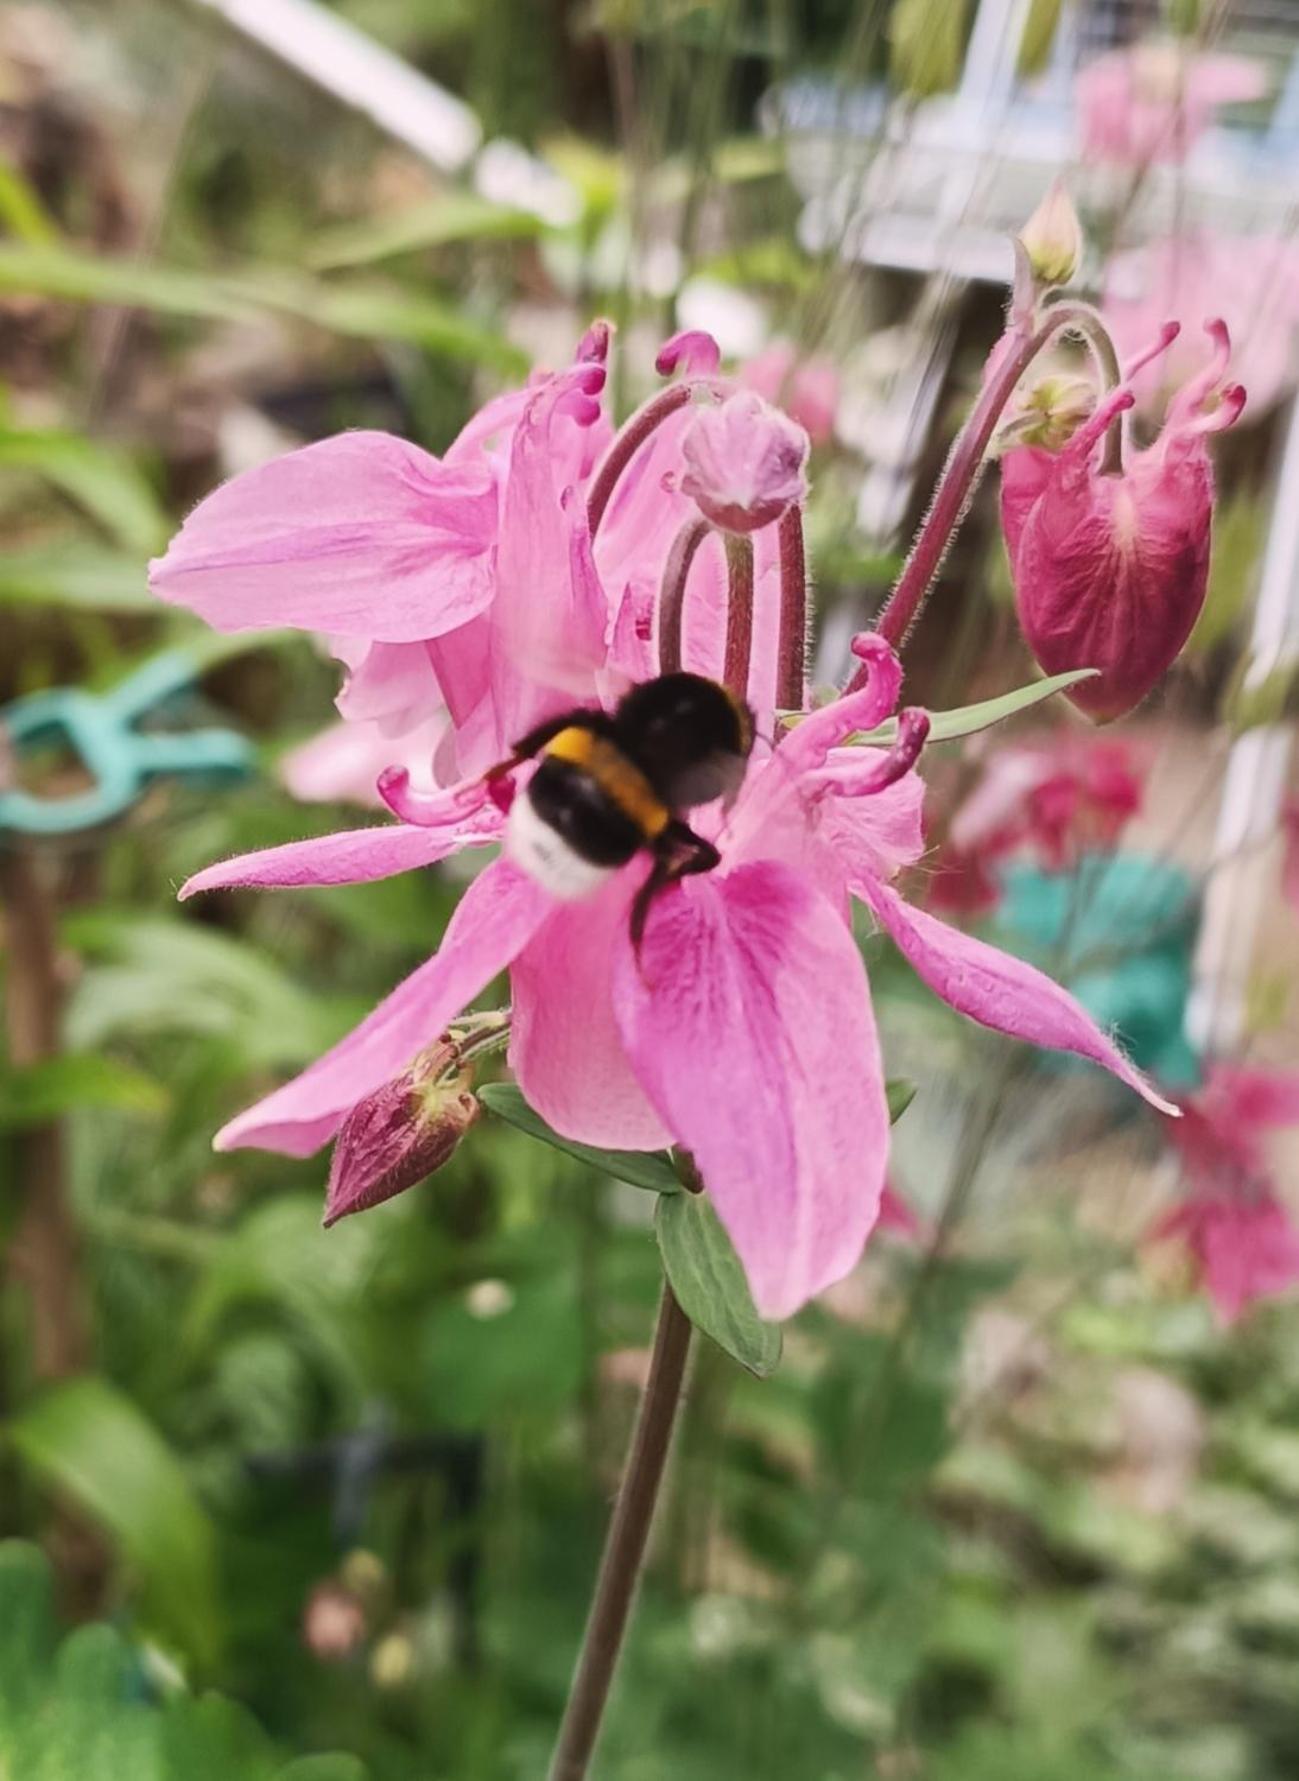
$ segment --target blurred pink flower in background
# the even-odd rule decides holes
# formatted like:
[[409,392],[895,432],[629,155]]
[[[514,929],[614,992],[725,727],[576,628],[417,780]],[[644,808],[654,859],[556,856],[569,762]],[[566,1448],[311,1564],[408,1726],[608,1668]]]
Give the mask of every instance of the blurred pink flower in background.
[[1201,1090],[1181,1103],[1183,1118],[1166,1123],[1166,1137],[1180,1158],[1189,1190],[1186,1200],[1159,1219],[1151,1234],[1154,1239],[1177,1239],[1187,1244],[1203,1283],[1224,1322],[1231,1323],[1255,1300],[1277,1295],[1299,1280],[1299,1229],[1277,1196],[1266,1154],[1267,1135],[1278,1128],[1299,1124],[1299,1073],[1221,1064],[1211,1066]]
[[1128,379],[1143,411],[1161,411],[1172,391],[1189,381],[1203,361],[1198,323],[1208,314],[1221,315],[1232,337],[1233,375],[1248,390],[1250,415],[1262,414],[1293,386],[1299,369],[1296,334],[1299,329],[1299,242],[1263,236],[1237,237],[1200,233],[1161,239],[1111,258],[1106,271],[1102,312],[1122,359],[1135,357],[1169,316],[1181,322],[1183,330],[1162,355],[1137,369]]
[[778,338],[740,368],[738,381],[784,411],[805,430],[814,446],[826,444],[832,439],[840,389],[839,373],[833,361],[823,355],[801,357],[793,342]]
[[1267,69],[1254,59],[1234,55],[1196,54],[1172,42],[1154,41],[1106,54],[1083,70],[1074,84],[1082,151],[1085,157],[1139,167],[1155,162],[1179,162],[1184,160],[1222,106],[1259,100],[1268,92]]
[[1084,731],[1061,730],[1040,743],[1002,747],[992,754],[978,784],[956,811],[931,881],[930,906],[975,917],[992,911],[1002,895],[996,864],[1025,849],[1049,871],[1068,870],[1085,851],[1113,849],[1127,821],[1141,809],[1143,778],[1136,751],[1128,744],[1100,741]]

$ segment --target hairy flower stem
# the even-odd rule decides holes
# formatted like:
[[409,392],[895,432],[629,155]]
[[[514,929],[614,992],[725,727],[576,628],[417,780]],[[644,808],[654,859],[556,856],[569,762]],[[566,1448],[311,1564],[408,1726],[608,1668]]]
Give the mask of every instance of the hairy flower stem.
[[724,535],[728,575],[727,614],[723,675],[724,684],[741,700],[746,697],[753,640],[755,561],[753,542],[751,536],[728,533]]
[[805,691],[808,614],[807,581],[802,508],[791,505],[778,522],[780,585],[780,607],[775,704],[785,710],[802,710]]
[[[1009,353],[988,381],[954,443],[928,513],[878,623],[877,630],[894,649],[901,650],[954,537],[964,519],[985,465],[986,453],[999,420],[1021,377],[1044,348],[1061,332],[1071,331],[1084,334],[1112,388],[1120,381],[1117,357],[1098,314],[1086,304],[1065,302],[1048,308],[1035,333],[1022,339],[1016,351]],[[856,671],[846,690],[855,691],[864,683],[865,667]],[[1111,443],[1107,439],[1107,470]]]
[[713,528],[703,518],[685,521],[672,543],[666,561],[661,584],[658,613],[659,633],[659,671],[665,674],[680,671],[682,664],[682,638],[685,593],[692,564],[699,548]]
[[549,1774],[551,1781],[581,1781],[588,1774],[634,1597],[680,1401],[693,1329],[666,1282],[661,1300],[650,1371],[608,1536],[581,1650]]

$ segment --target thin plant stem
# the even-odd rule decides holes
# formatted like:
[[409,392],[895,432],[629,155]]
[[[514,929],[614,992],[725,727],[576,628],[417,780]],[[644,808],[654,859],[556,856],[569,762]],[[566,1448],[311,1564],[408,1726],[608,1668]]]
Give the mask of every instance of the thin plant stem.
[[597,534],[617,482],[638,450],[665,420],[691,400],[696,385],[693,380],[685,379],[657,393],[630,418],[615,438],[594,476],[588,498],[588,522],[592,538]]
[[778,708],[798,711],[803,706],[805,691],[808,614],[806,564],[802,509],[796,505],[788,508],[779,521],[780,611],[778,639],[778,662],[775,701]]
[[581,1781],[588,1774],[632,1607],[680,1403],[693,1330],[669,1285],[664,1283],[649,1374],[607,1540],[579,1658],[550,1770],[550,1781]]
[[723,676],[725,683],[738,697],[743,698],[747,690],[753,643],[755,556],[752,537],[728,533],[724,536],[728,576],[727,615]]
[[[895,649],[902,648],[973,498],[997,424],[1021,377],[1041,351],[1063,330],[1084,334],[1108,376],[1118,377],[1118,362],[1098,314],[1084,303],[1062,302],[1047,310],[1036,331],[1005,357],[981,392],[950,453],[932,503],[876,628]],[[863,679],[860,669],[848,688],[855,691]]]
[[678,672],[682,666],[682,643],[685,594],[693,559],[713,528],[703,518],[685,521],[673,541],[664,568],[659,601],[659,667],[662,674]]

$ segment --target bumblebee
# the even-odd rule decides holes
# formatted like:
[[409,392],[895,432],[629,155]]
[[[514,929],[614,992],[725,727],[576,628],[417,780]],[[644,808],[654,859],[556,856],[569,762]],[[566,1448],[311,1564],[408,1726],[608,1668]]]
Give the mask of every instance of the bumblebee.
[[748,707],[715,681],[687,672],[674,672],[632,687],[611,714],[580,708],[547,721],[519,740],[510,757],[491,770],[489,779],[500,778],[528,759],[539,759],[537,770],[511,807],[505,837],[505,854],[559,900],[578,900],[589,895],[641,850],[650,853],[653,865],[631,908],[631,935],[638,948],[654,897],[675,880],[714,869],[721,859],[715,847],[689,827],[682,813],[738,792],[754,742],[754,719]]

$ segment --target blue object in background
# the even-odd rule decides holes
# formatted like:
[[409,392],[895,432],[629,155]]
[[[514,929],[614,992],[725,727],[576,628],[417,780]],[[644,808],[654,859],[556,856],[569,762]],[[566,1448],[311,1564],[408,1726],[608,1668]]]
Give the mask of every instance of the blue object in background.
[[156,777],[171,776],[221,782],[244,777],[254,764],[250,743],[232,731],[215,727],[182,732],[138,727],[194,685],[195,664],[179,651],[156,656],[108,692],[96,695],[79,688],[56,688],[19,699],[0,712],[0,730],[17,756],[63,742],[83,765],[93,782],[89,789],[66,797],[42,797],[18,787],[0,791],[0,846],[6,835],[37,839],[72,836],[105,825],[125,815]]
[[1200,893],[1194,881],[1178,866],[1133,854],[1088,855],[1074,872],[1050,874],[1023,865],[1010,868],[1003,878],[1004,897],[996,918],[996,939],[1010,951],[1050,970],[1106,1028],[1115,1033],[1135,1063],[1170,1089],[1187,1091],[1199,1084],[1200,1064],[1185,1036],[1185,1013],[1190,991],[1192,958],[1200,919]]

